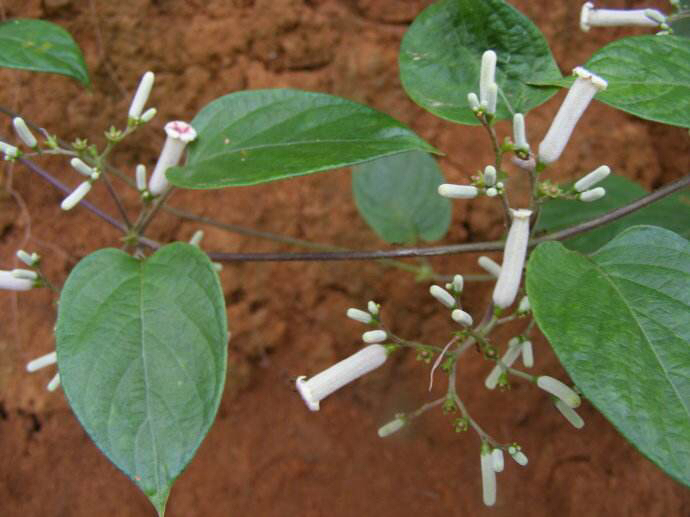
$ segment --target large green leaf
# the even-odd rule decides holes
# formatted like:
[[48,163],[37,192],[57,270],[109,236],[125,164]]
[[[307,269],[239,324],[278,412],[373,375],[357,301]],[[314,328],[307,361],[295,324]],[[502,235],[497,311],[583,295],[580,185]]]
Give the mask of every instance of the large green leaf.
[[43,20],[25,19],[15,19],[0,24],[0,66],[43,72],[49,72],[69,76],[88,86],[90,82],[88,72],[81,50],[68,32],[57,25]]
[[690,11],[686,10],[675,15],[669,18],[668,23],[672,30],[674,35],[686,37],[690,37]]
[[[634,225],[649,224],[663,227],[674,231],[687,238],[690,237],[690,191],[685,189],[620,219],[565,241],[566,247],[584,252],[591,252],[601,247],[624,229]],[[591,219],[625,205],[647,194],[640,185],[623,177],[612,175],[598,185],[603,186],[606,190],[606,196],[599,200],[589,203],[565,200],[549,200],[543,205],[536,232],[550,232],[569,227]]]
[[358,103],[330,95],[283,89],[235,92],[215,100],[202,109],[192,122],[198,133],[198,139],[192,144],[186,165],[169,169],[167,175],[171,183],[185,188],[206,189],[256,184],[350,165],[410,150],[435,151],[432,147],[395,119]]
[[181,242],[163,247],[147,260],[138,260],[117,249],[102,249],[83,259],[71,272],[61,294],[56,333],[58,362],[61,381],[70,404],[85,430],[109,459],[138,485],[162,516],[172,483],[190,461],[215,418],[225,380],[228,335],[224,300],[218,278],[207,256],[193,246]]
[[586,396],[639,450],[672,476],[686,485],[690,485],[690,309],[690,246],[688,241],[670,231],[655,227],[639,226],[628,229],[591,257],[568,250],[557,242],[542,243],[532,254],[528,264],[527,291],[537,322],[573,380]]
[[[502,0],[441,0],[431,5],[418,16],[404,37],[399,57],[401,80],[409,96],[423,108],[445,119],[464,124],[478,124],[477,119],[468,106],[467,96],[469,92],[478,92],[481,56],[485,50],[493,49],[498,54],[496,81],[504,96],[500,95],[496,115],[500,119],[511,118],[513,112],[526,112],[544,102],[556,92],[555,88],[530,86],[526,82],[557,80],[561,75],[542,33],[527,17]],[[506,105],[505,98],[509,101],[513,111]]]
[[353,171],[353,181],[352,185],[355,202],[360,214],[381,238],[391,243],[413,243],[421,237],[428,242],[442,238],[447,231],[451,220],[451,204],[449,200],[438,195],[437,188],[444,180],[442,173],[436,162],[429,154],[421,152],[410,152],[380,159],[355,167]]

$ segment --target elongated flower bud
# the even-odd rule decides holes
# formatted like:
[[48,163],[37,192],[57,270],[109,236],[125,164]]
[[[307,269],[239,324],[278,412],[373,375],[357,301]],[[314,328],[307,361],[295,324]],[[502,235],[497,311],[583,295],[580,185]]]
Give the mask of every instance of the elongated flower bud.
[[487,90],[486,109],[487,113],[491,114],[491,115],[495,114],[497,105],[498,93],[498,85],[495,83],[493,83],[488,86]]
[[560,157],[577,123],[597,92],[604,90],[608,86],[606,81],[581,67],[576,67],[573,72],[577,77],[555,117],[546,135],[540,144],[538,156],[541,162],[547,164],[554,162]]
[[362,334],[362,339],[366,344],[381,343],[387,339],[387,333],[382,330],[373,330],[371,331],[367,331]]
[[60,376],[58,372],[51,380],[47,386],[47,390],[52,392],[56,390],[60,385]]
[[143,192],[147,189],[147,185],[146,168],[144,165],[140,164],[136,166],[136,184],[138,192]]
[[37,141],[35,137],[26,124],[24,120],[20,117],[15,117],[13,120],[13,125],[16,132],[18,136],[26,146],[33,149],[37,146]]
[[395,419],[380,427],[377,433],[380,438],[383,438],[391,435],[403,428],[406,424],[406,420],[403,418],[395,418]]
[[374,315],[372,316],[377,316],[379,313],[380,309],[380,305],[375,302],[371,300],[368,303],[367,308],[370,314]]
[[20,249],[16,253],[17,258],[26,265],[31,267],[35,265],[39,262],[40,258],[38,254],[34,253],[30,254],[25,251]]
[[504,457],[503,452],[500,448],[496,448],[492,450],[492,456],[493,468],[496,473],[504,471]]
[[140,121],[145,123],[149,122],[154,118],[157,113],[157,112],[156,108],[150,108],[144,112],[140,117]]
[[370,324],[373,320],[372,316],[370,313],[354,308],[349,308],[346,312],[347,317],[354,320],[366,324]]
[[493,276],[499,278],[501,271],[501,266],[490,258],[486,256],[480,256],[478,260],[478,265],[483,269]]
[[381,345],[375,344],[366,347],[349,357],[339,362],[322,372],[307,380],[305,376],[299,377],[296,382],[297,388],[310,410],[318,411],[320,407],[320,401],[343,386],[379,367],[387,360],[387,350]]
[[483,177],[484,185],[488,187],[494,186],[496,182],[497,176],[497,172],[495,167],[491,165],[487,165],[484,170]]
[[165,171],[170,167],[177,165],[181,158],[187,144],[195,139],[197,134],[193,127],[188,123],[181,121],[174,121],[166,124],[165,129],[167,136],[163,149],[156,164],[149,183],[149,190],[152,195],[156,196],[162,194],[169,188],[169,184],[165,176]]
[[473,325],[473,320],[472,316],[468,313],[460,309],[456,309],[452,311],[451,316],[454,321],[462,325],[469,327]]
[[527,340],[522,342],[521,352],[522,354],[522,362],[525,367],[530,368],[534,366],[534,361],[533,346],[531,341]]
[[583,177],[574,184],[574,187],[577,192],[583,192],[587,190],[604,179],[609,175],[611,171],[609,167],[604,164],[593,171]]
[[11,271],[0,271],[0,289],[19,291],[25,291],[31,289],[34,285],[34,281],[29,279],[17,278],[13,275]]
[[153,87],[155,77],[152,71],[147,71],[142,77],[134,96],[129,109],[128,115],[130,119],[139,119]]
[[96,170],[88,165],[80,159],[75,157],[70,160],[70,164],[76,171],[85,176],[90,177]]
[[508,447],[508,451],[511,456],[518,464],[522,466],[526,466],[528,462],[527,456],[522,452],[520,447],[516,445],[512,445]]
[[532,211],[525,209],[511,210],[512,222],[506,241],[501,271],[493,293],[493,303],[500,308],[505,308],[511,305],[514,301],[520,285],[529,237],[529,222]]
[[513,128],[514,144],[518,149],[522,150],[529,151],[530,147],[527,139],[526,132],[525,118],[523,114],[519,113],[516,113],[513,118]]
[[455,306],[456,302],[455,298],[447,291],[441,287],[436,285],[432,285],[429,289],[430,294],[438,301],[442,304],[448,308],[452,308]]
[[555,402],[555,406],[571,425],[577,429],[583,428],[585,424],[582,418],[576,411],[558,398]]
[[15,278],[22,279],[35,280],[38,278],[38,274],[34,270],[21,269],[17,268],[12,270],[11,273]]
[[204,236],[204,234],[203,230],[197,230],[192,236],[189,241],[189,244],[194,245],[192,246],[200,247],[201,242]]
[[481,457],[482,490],[483,496],[483,501],[486,506],[493,506],[496,501],[496,471],[494,470],[493,457],[487,446],[482,446]]
[[468,94],[468,101],[470,108],[473,112],[477,112],[480,108],[480,103],[479,98],[478,98],[476,93],[472,92]]
[[56,353],[54,350],[53,352],[46,354],[28,362],[26,366],[27,372],[34,372],[45,367],[57,363],[57,358]]
[[520,355],[522,348],[520,340],[517,338],[513,338],[508,342],[508,347],[501,360],[501,364],[497,363],[486,378],[485,383],[486,388],[491,390],[495,389],[504,370],[502,364],[506,367],[511,367]]
[[601,9],[595,9],[592,2],[586,2],[582,7],[580,21],[580,26],[583,31],[587,32],[592,27],[631,26],[654,27],[661,25],[665,22],[666,18],[661,12],[653,9],[623,10]]
[[438,186],[438,194],[444,197],[456,199],[471,199],[476,197],[479,192],[477,188],[473,186],[450,184],[442,184]]
[[18,148],[5,142],[0,141],[0,152],[4,154],[7,159],[17,158],[19,156],[20,152]]
[[[487,50],[482,54],[480,73],[480,94],[479,98],[481,103],[485,103],[489,106],[490,91],[491,85],[495,84],[495,75],[497,56],[493,50]],[[494,103],[494,109],[495,107],[495,101]]]
[[581,201],[586,202],[592,202],[600,199],[605,196],[606,190],[602,187],[596,187],[596,188],[582,192],[578,197]]
[[61,204],[61,209],[66,211],[71,209],[79,203],[89,192],[92,186],[90,181],[85,181],[79,185],[76,189],[63,200]]
[[581,404],[581,400],[578,394],[562,382],[550,376],[541,376],[537,378],[537,386],[556,397],[572,408],[576,408]]
[[464,279],[462,275],[458,274],[456,274],[455,276],[454,274],[452,285],[454,290],[459,293],[463,291],[464,283]]

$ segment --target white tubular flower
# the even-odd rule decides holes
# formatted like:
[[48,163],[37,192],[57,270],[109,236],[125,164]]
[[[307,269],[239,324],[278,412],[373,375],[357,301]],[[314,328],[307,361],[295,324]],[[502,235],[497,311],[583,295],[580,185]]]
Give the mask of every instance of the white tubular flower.
[[430,294],[438,301],[445,306],[450,309],[454,307],[456,303],[455,298],[447,291],[441,287],[436,285],[432,285],[429,289]]
[[504,457],[503,452],[500,448],[496,448],[492,450],[492,456],[493,468],[496,473],[504,471]]
[[58,372],[51,380],[46,387],[48,391],[55,391],[60,385],[60,376]]
[[584,427],[584,421],[580,415],[576,411],[558,398],[555,402],[555,406],[571,425],[577,429],[580,429]]
[[30,254],[25,251],[20,249],[16,253],[17,258],[27,266],[31,267],[37,264],[40,260],[39,254],[35,253]]
[[504,370],[502,364],[507,367],[511,367],[520,355],[522,348],[520,340],[517,338],[513,338],[508,342],[508,347],[501,360],[502,365],[497,363],[485,380],[485,384],[486,388],[491,390],[495,389]]
[[472,92],[470,93],[469,93],[467,97],[470,108],[473,112],[476,112],[480,110],[480,103],[479,98],[478,98],[476,93]]
[[533,346],[531,341],[525,340],[522,344],[521,350],[522,358],[523,365],[528,368],[534,367],[534,359]]
[[527,139],[526,132],[525,118],[523,114],[519,113],[516,113],[513,118],[513,128],[514,144],[519,150],[529,151],[530,147]]
[[497,172],[494,166],[489,165],[484,168],[483,177],[484,185],[488,187],[495,185],[497,177]]
[[454,309],[451,314],[452,319],[459,324],[469,327],[473,325],[473,320],[472,316],[468,313],[460,309]]
[[35,280],[38,278],[38,274],[34,270],[21,269],[17,268],[12,270],[11,273],[15,278],[22,279]]
[[157,112],[156,108],[150,108],[144,112],[140,117],[140,121],[146,123],[150,122],[155,116]]
[[347,317],[356,321],[366,324],[370,324],[373,320],[372,316],[370,313],[354,308],[349,308],[346,312]]
[[201,242],[204,236],[204,234],[203,230],[199,230],[195,231],[191,238],[190,237],[189,244],[190,244],[196,247],[200,247]]
[[456,199],[470,199],[474,198],[478,195],[479,191],[476,187],[472,186],[451,184],[442,184],[438,186],[438,194],[444,197]]
[[[487,107],[490,103],[489,99],[491,95],[489,91],[491,87],[495,84],[495,75],[497,56],[493,50],[487,50],[482,54],[480,73],[480,103],[486,103]],[[495,107],[495,100],[494,102],[494,109]]]
[[608,166],[602,165],[593,171],[583,177],[574,184],[574,187],[577,192],[583,192],[587,190],[604,179],[610,174],[611,170]]
[[310,410],[317,412],[320,408],[320,401],[343,386],[379,367],[387,360],[387,350],[381,345],[375,344],[366,347],[349,357],[339,362],[322,372],[307,380],[305,376],[299,377],[296,382],[296,387]]
[[455,274],[453,278],[452,284],[453,288],[456,292],[461,292],[463,291],[464,283],[464,279],[462,275],[458,274]]
[[607,88],[607,82],[601,78],[581,67],[576,67],[573,72],[578,77],[570,88],[566,97],[544,138],[540,144],[538,156],[542,163],[549,164],[557,160],[562,153],[578,121],[596,94]]
[[383,330],[374,330],[370,331],[362,333],[362,339],[365,343],[370,344],[381,343],[387,339],[387,333]]
[[34,149],[37,145],[37,141],[35,137],[26,124],[22,117],[15,117],[13,120],[13,125],[16,132],[18,136],[27,147]]
[[155,77],[152,71],[147,71],[142,77],[139,84],[130,106],[128,114],[130,119],[138,120],[140,117],[144,107],[147,101],[153,86]]
[[377,316],[379,313],[380,309],[380,305],[375,302],[371,300],[368,303],[367,308],[370,314],[374,315],[372,316]]
[[5,142],[0,141],[0,151],[4,154],[6,159],[18,158],[20,152],[18,148]]
[[550,376],[539,376],[537,379],[537,386],[547,392],[553,395],[564,402],[567,405],[572,408],[576,408],[581,404],[581,400],[578,394],[562,382]]
[[56,363],[57,359],[56,352],[55,351],[39,357],[28,362],[26,366],[27,372],[34,372],[45,367]]
[[487,90],[486,109],[487,113],[491,114],[491,115],[495,114],[497,105],[498,93],[498,86],[495,82],[489,85]]
[[90,191],[92,186],[90,181],[85,181],[79,185],[76,189],[63,200],[61,204],[61,209],[66,211],[71,209],[79,203]]
[[596,188],[582,192],[578,197],[580,201],[587,202],[591,202],[596,201],[600,199],[605,196],[606,190],[602,187],[596,187]]
[[380,438],[384,438],[393,434],[403,428],[406,424],[406,420],[403,418],[395,418],[395,419],[382,426],[378,429],[377,433]]
[[518,445],[512,445],[508,447],[508,451],[511,456],[518,464],[522,466],[526,466],[528,462],[527,456],[523,453]]
[[138,192],[142,192],[146,191],[147,187],[146,167],[142,164],[136,165],[136,184]]
[[70,164],[76,171],[85,176],[90,177],[96,170],[88,165],[83,161],[76,157],[70,160]]
[[478,265],[483,269],[493,276],[499,278],[501,271],[501,266],[490,258],[486,256],[480,256],[478,260]]
[[493,457],[487,445],[483,444],[481,452],[481,463],[482,485],[483,501],[486,506],[493,506],[496,501],[496,471],[494,470]]
[[156,196],[162,194],[169,188],[169,184],[165,176],[165,171],[170,167],[177,165],[181,158],[187,144],[195,139],[197,134],[193,127],[188,123],[181,121],[174,121],[166,124],[165,129],[167,136],[163,149],[156,164],[149,183],[149,190],[152,195]]
[[587,32],[593,27],[630,26],[653,27],[659,26],[665,23],[666,17],[660,11],[652,9],[624,10],[600,9],[595,9],[592,2],[586,2],[582,7],[580,19],[580,26],[583,31]]
[[13,275],[11,271],[4,271],[0,270],[0,289],[10,290],[17,291],[25,291],[31,289],[34,285],[34,281],[29,279],[21,278],[17,278]]
[[493,292],[493,303],[500,308],[505,308],[511,305],[514,301],[520,285],[529,237],[529,222],[532,212],[526,208],[525,209],[511,210],[512,222],[506,241],[501,271]]

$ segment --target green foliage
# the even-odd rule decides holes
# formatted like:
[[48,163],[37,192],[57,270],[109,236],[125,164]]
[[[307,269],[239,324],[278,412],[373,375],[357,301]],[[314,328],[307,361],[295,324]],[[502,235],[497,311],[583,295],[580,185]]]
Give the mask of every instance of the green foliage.
[[437,194],[437,188],[444,180],[442,173],[433,157],[424,152],[409,152],[369,162],[356,167],[353,171],[353,181],[352,185],[355,202],[361,216],[380,237],[390,243],[414,243],[420,238],[429,241],[440,239],[446,234],[451,220],[451,202]]
[[42,72],[56,73],[76,79],[87,87],[90,83],[88,72],[81,50],[68,32],[57,25],[43,20],[25,19],[15,19],[0,24],[0,66]]
[[102,249],[86,257],[72,270],[61,294],[56,334],[59,371],[64,390],[71,406],[85,430],[106,456],[138,485],[162,515],[172,484],[192,458],[215,417],[225,381],[228,336],[224,300],[218,278],[207,256],[196,247],[181,242],[163,247],[147,260],[138,260],[117,249]]
[[[521,13],[502,0],[441,0],[431,5],[418,16],[404,37],[399,58],[402,83],[409,96],[422,107],[440,117],[463,124],[475,125],[479,123],[468,105],[467,96],[469,92],[478,92],[481,56],[485,50],[493,49],[498,54],[496,81],[501,91],[496,114],[499,119],[511,118],[514,112],[526,112],[548,100],[555,92],[555,88],[530,86],[527,81],[553,81],[559,79],[561,75],[543,35],[535,25]],[[505,98],[510,104],[512,110],[506,105]]]
[[434,152],[433,148],[401,123],[390,117],[363,105],[331,95],[284,89],[235,92],[215,100],[202,109],[192,122],[199,135],[197,140],[192,144],[186,165],[170,169],[167,173],[169,181],[177,186],[195,189],[206,189],[257,184],[346,166],[410,150]]
[[[636,225],[649,224],[660,226],[674,231],[687,238],[690,237],[690,192],[686,189],[654,203],[625,217],[565,241],[568,248],[587,253],[598,249],[626,228]],[[589,203],[571,200],[549,200],[543,205],[536,232],[550,232],[565,228],[589,220],[623,206],[647,194],[641,186],[623,177],[611,175],[596,186],[605,187],[607,194],[602,199]]]
[[674,35],[679,36],[686,37],[690,37],[690,11],[685,11],[673,16],[669,19],[668,23],[672,30]]
[[527,275],[527,291],[537,322],[573,380],[586,396],[639,450],[680,482],[690,486],[690,320],[687,315],[690,304],[690,246],[686,240],[670,231],[651,226],[638,226],[627,230],[589,258],[569,250],[556,242],[543,243],[531,254]]

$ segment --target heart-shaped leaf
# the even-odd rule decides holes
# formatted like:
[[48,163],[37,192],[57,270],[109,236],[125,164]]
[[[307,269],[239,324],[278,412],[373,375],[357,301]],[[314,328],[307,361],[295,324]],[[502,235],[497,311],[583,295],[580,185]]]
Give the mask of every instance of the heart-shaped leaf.
[[500,90],[496,116],[500,119],[512,118],[514,112],[525,113],[549,99],[558,90],[552,87],[531,86],[528,82],[558,80],[561,76],[544,36],[530,20],[517,10],[502,0],[442,0],[432,4],[417,17],[403,39],[399,59],[401,79],[406,92],[416,103],[437,116],[463,124],[475,125],[479,123],[468,104],[467,95],[471,92],[478,92],[481,58],[484,51],[491,49],[497,53],[496,81]]
[[15,19],[0,24],[0,66],[4,67],[55,73],[72,77],[88,87],[90,82],[87,69],[81,50],[69,33],[57,25],[43,20],[27,19]]
[[413,243],[421,238],[429,242],[442,238],[447,231],[451,220],[451,204],[449,200],[440,196],[437,191],[438,185],[444,182],[442,173],[435,160],[428,153],[418,152],[409,152],[369,162],[354,168],[352,185],[354,198],[359,212],[363,218],[381,238],[391,243]]
[[176,242],[162,248],[146,260],[138,260],[117,249],[102,249],[84,258],[71,272],[61,293],[56,333],[59,374],[69,403],[86,432],[110,460],[136,483],[162,516],[172,484],[192,458],[215,418],[224,385],[227,357],[227,326],[224,300],[218,278],[207,256],[194,246]]
[[639,450],[680,482],[690,486],[690,266],[690,243],[669,230],[648,226],[637,226],[627,230],[590,257],[568,250],[558,242],[540,244],[528,260],[527,291],[537,322],[573,380],[586,396]]
[[432,147],[395,119],[358,103],[330,95],[283,89],[275,89],[233,93],[215,100],[201,110],[191,123],[198,132],[198,138],[191,146],[186,166],[170,168],[166,174],[171,183],[181,187],[196,189],[209,189],[233,186],[250,185],[342,167],[410,150],[435,151]]

